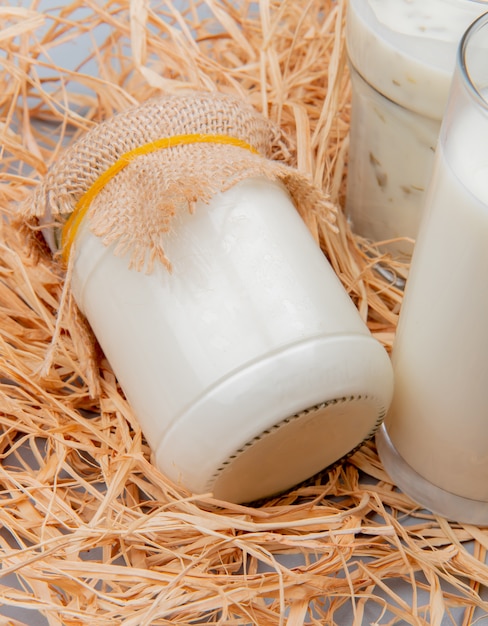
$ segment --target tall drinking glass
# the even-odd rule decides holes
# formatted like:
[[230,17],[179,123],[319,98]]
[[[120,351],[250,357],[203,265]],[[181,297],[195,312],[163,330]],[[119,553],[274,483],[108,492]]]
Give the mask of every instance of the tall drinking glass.
[[459,48],[453,80],[436,152],[433,174],[427,191],[420,231],[414,251],[392,356],[396,389],[389,414],[377,440],[379,453],[387,471],[398,486],[424,506],[452,520],[478,524],[488,524],[488,289],[485,282],[488,276],[488,12],[475,21],[464,35]]

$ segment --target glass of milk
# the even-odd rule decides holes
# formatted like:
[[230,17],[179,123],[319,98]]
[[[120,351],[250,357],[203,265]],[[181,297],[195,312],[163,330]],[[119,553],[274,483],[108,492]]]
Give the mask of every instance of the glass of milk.
[[355,232],[375,242],[387,241],[381,248],[400,258],[409,259],[418,229],[424,192],[430,177],[436,144],[454,67],[457,45],[466,28],[488,8],[487,1],[463,0],[349,0],[347,17],[346,38],[352,84],[351,119],[346,211]]
[[89,230],[89,221],[84,220],[74,242],[72,292],[80,308],[86,316],[133,409],[158,466],[166,476],[197,494],[212,492],[218,498],[246,503],[287,489],[340,459],[374,435],[391,401],[393,376],[390,358],[381,344],[371,335],[360,314],[299,215],[284,185],[264,178],[250,178],[213,197],[208,205],[198,202],[192,214],[185,208],[178,210],[162,244],[173,269],[157,264],[151,274],[128,269],[128,259],[118,256]]
[[379,452],[387,470],[396,483],[417,501],[431,510],[457,521],[480,524],[488,524],[488,291],[485,284],[488,268],[488,12],[473,23],[463,38],[459,50],[450,96],[439,139],[432,178],[425,197],[425,210],[413,256],[392,357],[395,375],[394,399],[383,429],[377,439]]

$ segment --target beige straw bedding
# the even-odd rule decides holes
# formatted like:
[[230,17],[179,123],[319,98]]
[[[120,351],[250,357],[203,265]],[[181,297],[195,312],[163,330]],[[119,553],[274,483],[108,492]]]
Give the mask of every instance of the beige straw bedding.
[[[372,443],[362,448],[348,462],[283,495],[249,508],[215,501],[207,494],[194,496],[167,481],[151,464],[148,447],[106,361],[89,338],[89,329],[65,295],[63,265],[29,248],[16,220],[53,164],[59,163],[66,148],[104,120],[154,98],[196,90],[229,94],[255,107],[284,135],[282,159],[321,189],[335,211],[335,229],[310,210],[303,216],[375,336],[390,349],[403,293],[373,270],[379,254],[352,235],[342,212],[347,164],[350,90],[343,36],[344,0],[172,1],[91,0],[62,3],[60,12],[5,6],[0,7],[0,107],[1,123],[0,204],[3,214],[0,249],[0,617],[0,624],[33,624],[29,610],[41,612],[49,625],[117,625],[132,626],[197,623],[274,625],[335,624],[473,624],[476,617],[488,615],[488,604],[481,597],[488,580],[486,529],[449,523],[419,509],[393,486],[382,468]],[[83,50],[82,41],[90,62],[67,67],[63,50]],[[408,269],[382,258],[391,271],[404,277]]]

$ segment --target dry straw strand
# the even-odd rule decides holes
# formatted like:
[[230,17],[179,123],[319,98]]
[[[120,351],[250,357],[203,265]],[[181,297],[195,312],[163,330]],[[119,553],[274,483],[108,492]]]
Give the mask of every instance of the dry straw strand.
[[[345,463],[256,507],[217,502],[208,494],[193,495],[170,483],[151,463],[147,444],[107,362],[81,339],[88,330],[69,307],[60,315],[64,273],[46,257],[30,257],[12,218],[65,148],[100,122],[158,95],[196,88],[239,96],[280,126],[287,140],[279,157],[309,176],[328,193],[337,210],[337,230],[330,229],[320,215],[308,216],[307,222],[375,336],[390,349],[403,293],[374,272],[378,252],[351,234],[342,210],[347,163],[350,92],[344,42],[345,0],[190,0],[179,3],[163,0],[73,0],[61,4],[59,11],[45,10],[34,0],[30,8],[0,8],[0,135],[1,139],[0,200],[3,216],[0,232],[0,612],[2,623],[30,625],[32,609],[41,612],[50,626],[131,626],[198,623],[271,626],[309,624],[343,625],[348,618],[356,624],[438,624],[452,616],[468,625],[488,612],[481,590],[488,585],[487,529],[450,524],[422,510],[391,484],[370,442]],[[92,47],[69,68],[62,50],[84,40]],[[393,272],[403,277],[408,269],[381,257]],[[56,331],[50,368],[42,367]],[[395,591],[399,583],[406,589],[407,601]],[[16,619],[8,617],[13,609],[20,611]]]

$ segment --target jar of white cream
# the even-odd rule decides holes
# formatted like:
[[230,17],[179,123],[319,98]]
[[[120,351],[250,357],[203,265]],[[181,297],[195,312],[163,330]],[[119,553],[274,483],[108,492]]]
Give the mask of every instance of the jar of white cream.
[[454,67],[458,44],[466,28],[488,8],[487,1],[465,0],[348,0],[346,39],[352,84],[351,118],[346,210],[354,232],[376,243],[385,242],[380,248],[402,258],[410,258],[418,229],[426,185],[430,178],[434,154]]
[[61,251],[68,270],[70,294],[88,321],[131,406],[152,451],[155,463],[168,478],[197,494],[212,492],[217,498],[241,502],[253,501],[286,490],[334,463],[372,437],[383,419],[392,397],[392,367],[385,349],[373,336],[297,210],[307,204],[317,211],[324,196],[295,170],[270,157],[280,141],[278,130],[249,106],[229,96],[199,93],[147,103],[94,129],[58,162],[37,194],[36,216],[45,204],[54,220],[69,214],[61,229]]

